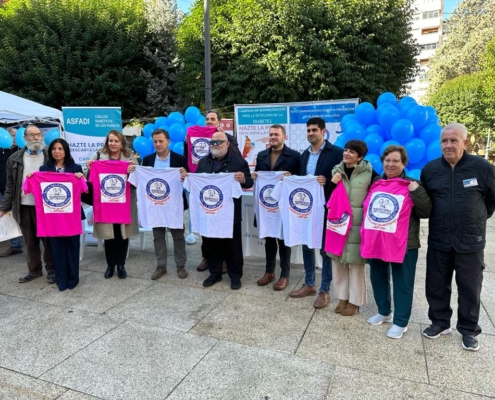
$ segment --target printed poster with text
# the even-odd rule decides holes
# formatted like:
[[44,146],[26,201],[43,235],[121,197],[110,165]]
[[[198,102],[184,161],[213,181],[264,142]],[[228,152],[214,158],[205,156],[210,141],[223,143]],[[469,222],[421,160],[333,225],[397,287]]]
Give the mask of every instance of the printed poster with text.
[[236,129],[239,148],[243,157],[248,163],[251,169],[255,168],[258,152],[269,148],[269,134],[270,126],[274,124],[280,124],[286,129],[287,135],[286,145],[302,153],[309,145],[306,136],[306,122],[313,117],[321,117],[326,123],[326,139],[334,143],[342,132],[340,126],[340,122],[344,116],[354,112],[359,100],[355,99],[313,102],[245,105],[235,105]]
[[65,138],[70,146],[71,154],[76,163],[84,167],[85,161],[90,159],[92,155],[104,145],[105,139],[109,131],[114,129],[122,132],[122,116],[120,107],[62,107],[65,133]]

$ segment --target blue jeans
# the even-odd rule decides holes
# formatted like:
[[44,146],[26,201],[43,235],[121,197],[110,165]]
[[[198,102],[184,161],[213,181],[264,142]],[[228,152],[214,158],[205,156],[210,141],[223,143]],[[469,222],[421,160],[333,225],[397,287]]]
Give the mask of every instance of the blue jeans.
[[[315,286],[315,273],[316,269],[315,260],[315,249],[310,249],[305,245],[302,246],[304,268],[305,270],[305,286]],[[321,249],[320,253],[322,257],[322,279],[319,291],[328,294],[330,289],[330,285],[332,278],[332,266],[330,257],[328,257],[325,251]]]
[[[11,247],[15,250],[23,251],[22,250],[22,245],[20,237],[16,238],[14,238],[10,240],[10,247]],[[0,203],[3,201],[4,195],[0,193]]]

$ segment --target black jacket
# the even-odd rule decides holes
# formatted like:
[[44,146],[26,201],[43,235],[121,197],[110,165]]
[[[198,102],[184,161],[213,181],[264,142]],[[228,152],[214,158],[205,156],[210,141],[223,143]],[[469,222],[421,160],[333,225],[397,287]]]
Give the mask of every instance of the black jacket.
[[[218,170],[214,168],[214,162],[211,153],[204,157],[199,161],[196,173],[220,173],[222,172],[227,173],[243,172],[245,177],[245,183],[241,184],[241,188],[247,189],[253,187],[253,182],[247,162],[240,156],[229,152],[224,158]],[[239,199],[234,199],[234,222],[237,223],[242,221],[242,195]]]
[[16,145],[15,147],[8,149],[0,149],[0,194],[5,194],[7,175],[6,166],[8,158],[19,149]]
[[486,240],[486,220],[495,212],[495,180],[493,166],[481,157],[469,155],[465,152],[454,168],[442,157],[428,163],[422,170],[421,179],[432,203],[432,209],[429,224],[428,246],[443,251],[447,251],[453,248],[460,253],[476,252],[484,249]]
[[275,164],[273,169],[271,169],[271,164],[270,155],[272,150],[271,148],[261,151],[257,156],[255,171],[287,171],[291,173],[291,175],[300,175],[300,153],[290,148],[284,144],[282,151]]
[[[170,150],[170,168],[179,168],[183,167],[189,173],[189,167],[188,167],[186,158],[183,156]],[[143,158],[142,162],[142,166],[153,167],[157,156],[156,152],[155,152]],[[188,204],[187,199],[184,192],[183,194],[184,210],[188,210]]]
[[[76,173],[78,172],[83,173],[82,167],[78,164],[73,163],[64,166],[64,172],[71,173]],[[39,168],[40,172],[56,172],[56,167],[47,163],[43,165]],[[81,220],[87,219],[86,218],[83,207],[81,205]]]
[[[318,159],[314,175],[317,176],[325,176],[326,180],[325,189],[324,187],[326,201],[328,201],[330,194],[330,185],[332,177],[332,169],[343,160],[343,149],[333,145],[329,142],[325,140],[323,147]],[[300,156],[301,172],[301,176],[307,175],[307,169],[310,153],[307,148]]]

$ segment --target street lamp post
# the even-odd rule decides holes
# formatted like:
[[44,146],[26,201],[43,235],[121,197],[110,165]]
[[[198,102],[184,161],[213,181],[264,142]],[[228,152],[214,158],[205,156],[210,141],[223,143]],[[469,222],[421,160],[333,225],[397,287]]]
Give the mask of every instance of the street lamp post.
[[204,0],[204,53],[205,61],[204,59],[205,75],[205,106],[207,111],[212,109],[212,98],[211,75],[211,57],[210,34],[210,19],[209,4],[209,0]]

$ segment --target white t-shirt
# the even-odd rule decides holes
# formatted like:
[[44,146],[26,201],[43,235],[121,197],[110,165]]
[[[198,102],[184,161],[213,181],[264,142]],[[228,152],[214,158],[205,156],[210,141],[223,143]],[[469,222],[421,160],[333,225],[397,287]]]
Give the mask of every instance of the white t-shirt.
[[233,198],[239,198],[242,194],[242,189],[239,183],[234,179],[234,173],[220,173],[216,174],[202,173],[188,174],[184,182],[184,188],[190,192],[189,199],[189,207],[192,226],[192,231],[210,238],[233,238],[234,209],[234,202]]
[[182,182],[180,180],[180,168],[175,168],[157,169],[150,167],[136,166],[135,171],[130,174],[128,180],[131,184],[137,188],[138,214],[139,212],[140,225],[147,228],[164,227],[175,229],[180,229],[184,228],[183,214],[184,210]]
[[283,235],[286,246],[290,247],[302,244],[306,245],[310,248],[315,248],[320,249],[322,246],[322,241],[324,221],[325,199],[323,186],[317,182],[317,177],[310,175],[305,176],[292,176],[286,177],[276,185],[271,195],[274,199],[278,200],[282,219]]
[[283,239],[282,226],[282,221],[280,213],[278,201],[273,198],[271,194],[275,186],[280,180],[284,173],[283,171],[259,171],[254,187],[254,194],[255,198],[254,207],[258,229],[258,234],[259,238],[264,238],[269,237],[274,238]]

